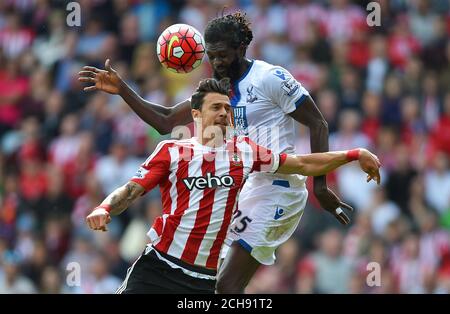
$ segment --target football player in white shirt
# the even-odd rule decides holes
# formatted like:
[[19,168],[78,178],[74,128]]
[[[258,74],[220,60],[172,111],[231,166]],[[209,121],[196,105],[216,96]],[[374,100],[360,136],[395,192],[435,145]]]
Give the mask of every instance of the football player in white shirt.
[[[244,13],[238,12],[213,19],[207,25],[204,33],[207,54],[216,78],[230,77],[232,85],[231,105],[233,109],[234,123],[237,132],[249,136],[251,140],[278,153],[293,153],[295,148],[294,143],[295,137],[294,120],[309,127],[311,148],[312,153],[329,151],[327,123],[307,91],[292,76],[286,69],[257,60],[251,60],[246,57],[246,49],[254,37]],[[216,289],[220,293],[243,293],[246,286],[261,264],[270,265],[275,261],[274,251],[293,234],[302,216],[308,193],[305,186],[305,178],[298,175],[256,174],[250,176],[241,193],[234,221],[230,228],[227,244],[231,247],[220,270]],[[113,94],[119,94],[142,119],[164,135],[171,132],[174,127],[192,122],[190,99],[171,107],[167,107],[144,100],[123,81],[107,59],[104,70],[87,66],[79,73],[79,81],[90,83],[84,90],[100,90]],[[316,176],[314,180],[314,194],[323,208],[336,217],[340,223],[346,225],[351,221],[343,209],[353,211],[352,207],[340,200],[327,186],[326,176]]]

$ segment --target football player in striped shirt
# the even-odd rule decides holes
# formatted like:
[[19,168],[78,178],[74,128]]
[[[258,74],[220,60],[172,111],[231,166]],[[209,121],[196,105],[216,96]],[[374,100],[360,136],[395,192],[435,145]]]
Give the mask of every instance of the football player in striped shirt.
[[111,219],[111,215],[117,215],[129,207],[134,200],[159,185],[161,191],[163,208],[162,215],[156,218],[148,234],[150,242],[143,253],[130,268],[118,293],[214,293],[219,258],[235,208],[238,195],[250,173],[257,172],[288,174],[299,174],[307,176],[323,175],[353,160],[358,160],[362,170],[368,174],[367,179],[380,182],[379,161],[377,157],[365,149],[356,149],[349,151],[319,153],[306,155],[280,154],[258,145],[251,141],[248,136],[233,136],[226,140],[227,130],[231,120],[231,103],[229,97],[229,80],[206,79],[201,81],[198,88],[191,98],[191,112],[198,131],[197,137],[181,140],[163,140],[130,181],[110,194],[85,220],[92,230],[106,230],[106,225]]

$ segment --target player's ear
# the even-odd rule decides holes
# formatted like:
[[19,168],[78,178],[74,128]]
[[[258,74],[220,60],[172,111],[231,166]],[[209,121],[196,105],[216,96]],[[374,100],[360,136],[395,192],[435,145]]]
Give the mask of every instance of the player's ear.
[[245,55],[247,46],[243,43],[241,43],[238,48],[238,53],[240,57],[244,57]]
[[201,111],[197,109],[191,109],[191,113],[193,117],[193,120],[196,121],[201,118]]

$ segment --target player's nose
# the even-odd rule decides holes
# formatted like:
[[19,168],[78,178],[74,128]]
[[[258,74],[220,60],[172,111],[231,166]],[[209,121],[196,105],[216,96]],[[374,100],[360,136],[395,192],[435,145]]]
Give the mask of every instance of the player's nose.
[[222,107],[219,112],[219,116],[222,117],[226,117],[228,114],[227,109],[226,111],[225,107]]

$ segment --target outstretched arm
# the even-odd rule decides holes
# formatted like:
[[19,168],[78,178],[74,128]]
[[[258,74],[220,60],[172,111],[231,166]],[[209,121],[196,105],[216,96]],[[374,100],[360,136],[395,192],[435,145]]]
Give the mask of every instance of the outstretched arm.
[[362,170],[368,174],[367,181],[373,180],[380,184],[380,180],[381,180],[379,171],[380,163],[377,156],[365,149],[354,149],[356,150],[319,153],[315,153],[306,155],[287,155],[286,159],[276,172],[286,174],[300,174],[308,176],[313,176],[324,175],[353,160],[358,160]]
[[87,66],[83,67],[83,70],[79,72],[79,81],[92,84],[84,88],[85,91],[101,90],[112,94],[116,94],[120,95],[135,113],[143,120],[156,129],[159,133],[164,134],[170,133],[175,126],[180,125],[184,125],[192,122],[191,109],[189,100],[177,104],[171,107],[167,107],[147,101],[141,97],[130,87],[126,83],[115,70],[111,67],[109,58],[105,63],[105,71],[95,67]]
[[86,222],[91,229],[95,230],[99,230],[106,231],[106,226],[111,220],[110,215],[118,215],[130,206],[135,199],[142,195],[144,188],[140,185],[134,182],[130,181],[123,186],[118,188],[114,191],[98,206],[86,217]]
[[[329,151],[328,136],[328,125],[317,106],[311,97],[307,96],[303,102],[298,107],[295,111],[290,114],[294,119],[308,127],[310,131],[310,144],[312,153],[325,152]],[[335,216],[341,224],[348,224],[350,219],[345,212],[336,213],[336,208],[343,207],[352,211],[353,209],[351,206],[343,202],[328,188],[325,175],[315,176],[313,181],[314,193],[322,208],[323,208]]]

